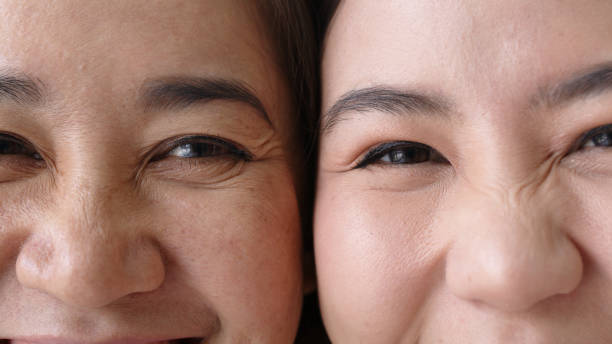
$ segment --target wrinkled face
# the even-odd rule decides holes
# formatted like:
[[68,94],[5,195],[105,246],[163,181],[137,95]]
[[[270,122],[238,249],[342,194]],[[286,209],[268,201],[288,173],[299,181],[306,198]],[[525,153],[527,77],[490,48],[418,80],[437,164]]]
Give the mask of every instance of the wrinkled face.
[[290,343],[295,335],[301,302],[300,233],[294,183],[288,159],[290,116],[288,94],[257,8],[242,1],[67,1],[43,2],[0,1],[0,52],[0,315],[0,340],[10,343],[139,343],[191,338],[180,342],[233,343]]
[[323,62],[323,119],[315,223],[315,244],[323,318],[333,341],[342,343],[610,343],[612,337],[612,147],[612,1],[569,2],[565,1],[380,1],[354,0],[342,2],[328,33]]

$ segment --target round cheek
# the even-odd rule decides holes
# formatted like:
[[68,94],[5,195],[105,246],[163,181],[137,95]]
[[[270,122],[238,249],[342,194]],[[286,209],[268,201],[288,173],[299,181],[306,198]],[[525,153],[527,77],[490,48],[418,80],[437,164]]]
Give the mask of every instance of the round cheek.
[[158,218],[162,224],[159,228],[161,245],[167,249],[171,260],[179,273],[177,277],[198,291],[218,316],[220,328],[219,340],[237,340],[261,338],[265,342],[273,343],[286,341],[294,335],[301,308],[300,226],[295,193],[289,171],[269,168],[269,172],[244,177],[244,181],[226,188],[212,189],[192,189],[181,187],[169,189],[160,194]]
[[439,250],[432,241],[429,228],[435,208],[436,191],[416,193],[398,193],[352,188],[347,185],[359,185],[364,183],[348,183],[335,175],[322,173],[319,177],[315,216],[315,244],[320,298],[326,326],[333,340],[345,342],[359,341],[372,342],[396,342],[416,331],[418,324],[418,316],[439,268]]

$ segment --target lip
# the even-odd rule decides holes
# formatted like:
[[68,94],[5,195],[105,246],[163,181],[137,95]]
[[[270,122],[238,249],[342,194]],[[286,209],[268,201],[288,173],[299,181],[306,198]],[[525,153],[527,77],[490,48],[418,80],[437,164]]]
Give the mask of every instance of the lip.
[[78,340],[63,338],[46,336],[44,337],[27,337],[8,339],[1,339],[0,344],[196,344],[203,343],[204,338],[198,338],[194,337],[188,338],[164,338],[156,339],[148,338],[150,339],[136,338],[122,338],[110,340],[103,340],[99,341],[91,340]]

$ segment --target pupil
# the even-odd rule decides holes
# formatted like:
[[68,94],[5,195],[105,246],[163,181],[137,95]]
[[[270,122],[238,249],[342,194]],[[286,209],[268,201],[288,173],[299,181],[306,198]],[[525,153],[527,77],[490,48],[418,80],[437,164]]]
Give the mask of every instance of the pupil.
[[23,154],[25,153],[23,148],[12,142],[8,141],[3,141],[1,142],[0,143],[0,154],[11,155]]
[[428,150],[422,149],[418,148],[420,149],[413,149],[408,153],[412,153],[407,157],[411,162],[415,163],[419,163],[427,161],[430,159],[430,155]]
[[175,149],[175,155],[186,158],[190,158],[205,157],[218,155],[223,152],[219,147],[213,144],[203,143],[186,143],[181,145]]
[[390,163],[399,164],[414,164],[424,162],[430,160],[430,155],[429,151],[424,149],[418,148],[411,148],[409,149],[395,150],[390,152],[388,158]]
[[404,151],[395,151],[391,152],[391,162],[396,163],[400,163],[405,161],[406,155]]

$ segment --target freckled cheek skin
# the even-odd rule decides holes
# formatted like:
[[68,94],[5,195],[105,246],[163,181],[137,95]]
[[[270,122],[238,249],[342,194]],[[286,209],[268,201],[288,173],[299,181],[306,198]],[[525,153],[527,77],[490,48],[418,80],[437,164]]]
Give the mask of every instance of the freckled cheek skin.
[[327,182],[325,174],[321,174],[319,181],[315,213],[315,247],[320,299],[325,323],[333,342],[343,343],[362,342],[399,342],[415,340],[424,305],[440,272],[439,259],[441,250],[432,242],[429,227],[435,206],[435,199],[430,192],[418,193],[385,192],[360,189],[335,180]]
[[[255,343],[287,343],[293,340],[301,309],[302,291],[301,248],[301,237],[297,202],[289,172],[284,170],[258,178],[248,177],[248,184],[217,190],[177,188],[165,191],[159,201],[159,212],[155,212],[160,224],[160,240],[167,251],[169,262],[184,273],[182,278],[200,293],[219,318],[221,330],[217,341],[239,342],[247,338]],[[233,337],[237,333],[244,337]]]

